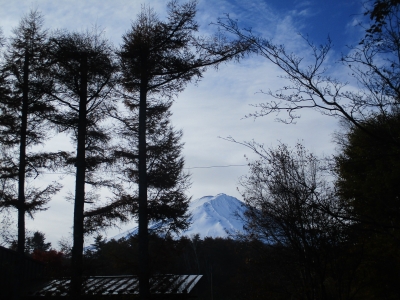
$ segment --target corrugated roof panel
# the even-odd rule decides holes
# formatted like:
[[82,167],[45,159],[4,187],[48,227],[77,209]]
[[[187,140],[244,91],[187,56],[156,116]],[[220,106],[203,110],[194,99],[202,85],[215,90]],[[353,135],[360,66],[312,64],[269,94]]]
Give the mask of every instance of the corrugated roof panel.
[[191,279],[190,280],[189,286],[186,288],[187,292],[188,293],[192,292],[191,291],[199,281],[201,279],[202,275],[189,275]]
[[179,276],[173,275],[173,276],[171,279],[170,285],[169,289],[167,293],[169,294],[172,293],[174,294],[179,293],[179,290],[184,290],[180,288],[182,287],[180,286],[184,285],[185,281],[187,275],[183,275]]
[[[129,276],[95,276],[84,279],[82,289],[84,294],[108,295],[125,294],[138,294],[139,290],[138,276]],[[149,279],[151,293],[156,294],[176,294],[189,293],[202,277],[202,275],[176,275],[169,274],[165,275],[154,275]],[[69,290],[70,283],[70,279],[62,279],[58,280],[52,280],[41,289],[33,294],[39,296],[66,296]]]

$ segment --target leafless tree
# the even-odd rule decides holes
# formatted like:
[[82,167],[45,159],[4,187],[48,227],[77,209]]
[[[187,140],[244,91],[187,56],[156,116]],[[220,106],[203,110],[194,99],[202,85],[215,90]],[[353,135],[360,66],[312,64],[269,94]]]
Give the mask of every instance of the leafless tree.
[[301,279],[301,294],[306,299],[329,299],[331,291],[327,290],[325,282],[332,274],[330,269],[337,255],[337,249],[346,239],[344,222],[331,213],[343,214],[341,206],[331,182],[327,177],[328,173],[327,164],[309,152],[299,143],[295,149],[290,149],[287,145],[281,144],[276,148],[266,149],[261,145],[252,142],[244,144],[259,154],[259,159],[249,162],[250,171],[248,175],[241,178],[240,182],[243,189],[242,195],[246,204],[249,208],[245,214],[246,227],[249,239],[257,239],[292,252],[296,258],[293,264],[293,272],[298,272]]
[[[348,81],[330,75],[329,63],[328,58],[333,45],[329,38],[325,44],[317,46],[305,37],[304,40],[308,46],[308,56],[302,57],[293,52],[284,45],[274,43],[274,41],[262,37],[249,30],[240,28],[237,21],[228,17],[219,19],[217,24],[220,28],[244,41],[250,43],[253,52],[265,58],[284,72],[282,78],[290,83],[275,91],[268,90],[264,92],[271,100],[255,105],[258,111],[248,116],[255,117],[261,117],[272,113],[287,112],[287,116],[278,119],[289,124],[299,117],[300,111],[304,109],[314,109],[326,115],[344,119],[373,136],[373,132],[369,132],[362,123],[378,114],[388,116],[399,109],[400,89],[400,38],[399,5],[395,4],[390,6],[384,16],[383,22],[379,25],[379,30],[367,30],[364,38],[345,55],[339,61],[348,67],[353,80],[358,83],[358,87],[351,86]],[[400,144],[395,139],[393,143]],[[380,139],[379,135],[374,137]]]

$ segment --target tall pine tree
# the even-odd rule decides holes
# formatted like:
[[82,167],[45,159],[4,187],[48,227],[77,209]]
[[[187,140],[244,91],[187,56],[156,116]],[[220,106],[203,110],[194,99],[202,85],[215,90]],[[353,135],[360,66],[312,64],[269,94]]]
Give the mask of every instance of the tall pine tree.
[[52,120],[59,130],[70,134],[72,141],[76,148],[76,154],[67,160],[68,166],[76,168],[75,179],[73,234],[72,265],[71,295],[76,296],[80,295],[82,275],[82,262],[84,235],[84,209],[85,203],[90,203],[93,199],[91,191],[85,186],[89,184],[95,188],[109,183],[103,180],[96,171],[103,166],[109,164],[112,159],[108,156],[107,147],[110,136],[105,123],[106,115],[106,107],[111,103],[111,92],[113,88],[115,73],[115,65],[113,61],[113,50],[108,41],[103,38],[101,33],[96,31],[83,33],[70,33],[59,30],[52,39],[52,56],[54,63],[51,74],[55,85],[55,89],[52,96],[62,108],[58,114],[54,115]]
[[122,77],[121,82],[126,94],[130,94],[129,98],[138,99],[138,191],[139,205],[138,209],[139,227],[139,253],[140,257],[139,290],[141,299],[148,299],[149,295],[148,250],[148,208],[147,139],[146,135],[148,104],[149,97],[156,97],[161,100],[170,101],[185,88],[186,84],[195,79],[199,79],[208,66],[215,65],[237,57],[247,49],[247,45],[238,43],[227,43],[223,37],[217,36],[210,38],[196,37],[198,26],[195,20],[196,8],[196,0],[181,5],[174,1],[168,3],[168,17],[166,21],[160,21],[152,9],[144,8],[129,30],[123,37],[123,42],[119,54]]
[[2,67],[3,94],[0,100],[1,118],[0,124],[1,146],[4,153],[2,160],[2,178],[14,179],[17,183],[15,194],[11,188],[3,200],[2,205],[18,208],[18,251],[23,253],[25,237],[25,212],[32,213],[37,210],[43,209],[43,205],[49,200],[50,196],[60,188],[57,184],[48,186],[44,189],[27,189],[26,184],[27,178],[35,177],[40,174],[41,168],[48,166],[57,157],[57,153],[43,153],[28,151],[33,147],[44,143],[49,134],[47,118],[55,111],[53,104],[45,95],[52,89],[51,82],[48,78],[47,69],[48,64],[47,51],[47,33],[42,29],[43,19],[39,12],[32,11],[22,19],[19,26],[14,30],[14,34],[7,49]]
[[[45,168],[54,166],[58,159],[64,153],[47,153],[34,151],[33,147],[43,144],[49,133],[49,124],[47,120],[50,114],[55,111],[53,104],[46,96],[53,86],[48,78],[48,46],[47,33],[43,28],[43,19],[39,11],[32,11],[22,19],[18,27],[14,29],[13,34],[7,47],[1,67],[1,86],[0,109],[1,113],[0,126],[0,144],[2,155],[0,168],[3,185],[0,206],[4,208],[15,208],[18,212],[18,237],[17,248],[20,258],[17,279],[17,283],[21,281],[24,270],[23,257],[25,250],[25,217],[27,212],[32,218],[34,212],[46,209],[45,205],[50,199],[62,187],[56,183],[43,187],[35,187],[28,182],[37,177]],[[21,290],[17,286],[16,291]]]
[[[148,99],[146,122],[146,163],[148,206],[148,220],[157,224],[157,229],[164,232],[178,232],[187,228],[187,209],[190,198],[186,197],[185,192],[190,185],[190,174],[183,172],[184,160],[181,154],[183,146],[181,142],[182,132],[174,129],[170,122],[170,110],[171,102],[164,103],[153,99]],[[117,131],[120,142],[115,152],[115,157],[119,160],[115,167],[126,188],[116,195],[114,208],[114,216],[116,211],[123,211],[134,218],[138,218],[139,203],[138,190],[139,179],[138,152],[138,103],[132,98],[129,102],[125,101],[126,114],[122,114],[120,111],[113,113],[113,117],[120,122]]]

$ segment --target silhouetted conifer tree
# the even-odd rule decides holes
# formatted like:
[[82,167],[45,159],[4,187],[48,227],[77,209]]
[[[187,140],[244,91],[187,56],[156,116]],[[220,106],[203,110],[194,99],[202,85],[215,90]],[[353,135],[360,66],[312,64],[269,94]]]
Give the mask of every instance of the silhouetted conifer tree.
[[[5,53],[1,68],[1,86],[0,108],[1,112],[0,127],[0,145],[2,153],[1,164],[1,175],[4,185],[2,191],[0,206],[4,208],[16,208],[18,212],[18,245],[17,249],[20,255],[19,273],[17,277],[22,278],[25,247],[25,214],[28,213],[32,217],[35,211],[47,209],[43,206],[49,201],[52,195],[59,191],[61,186],[55,183],[43,188],[38,188],[27,185],[29,179],[37,178],[43,168],[52,167],[56,161],[64,153],[55,153],[33,152],[32,147],[43,144],[49,134],[47,117],[56,110],[52,104],[45,96],[53,86],[48,78],[47,69],[49,63],[48,58],[48,46],[47,33],[43,28],[43,19],[39,11],[32,11],[22,19],[18,27],[14,29]],[[17,292],[21,289],[17,287]]]
[[[171,114],[169,110],[171,103],[161,103],[153,99],[149,99],[147,108],[146,125],[147,143],[146,147],[148,211],[148,220],[157,223],[157,230],[170,232],[171,231],[178,232],[185,229],[188,224],[188,216],[186,212],[190,198],[185,195],[185,191],[190,185],[189,175],[183,171],[184,165],[184,160],[181,155],[183,145],[180,141],[183,132],[175,130],[171,125],[169,119]],[[139,182],[138,163],[138,105],[133,101],[125,104],[128,111],[127,115],[122,115],[118,112],[113,113],[113,117],[119,120],[121,124],[118,131],[120,142],[115,154],[119,161],[117,168],[122,180],[126,187],[125,191],[117,195],[115,203],[124,208],[127,213],[135,218],[138,217],[139,202],[137,186]]]
[[[106,118],[106,106],[110,105],[115,73],[115,65],[113,61],[113,50],[108,41],[106,41],[99,32],[73,33],[58,31],[52,39],[52,56],[54,60],[54,65],[52,69],[52,75],[55,86],[55,91],[51,96],[59,103],[62,108],[58,114],[54,115],[53,120],[59,130],[71,134],[72,141],[76,147],[76,154],[66,162],[71,167],[76,167],[75,183],[73,235],[71,295],[75,296],[80,295],[82,270],[82,257],[84,237],[84,203],[95,203],[96,197],[93,192],[100,187],[113,185],[112,183],[102,178],[95,171],[103,166],[107,166],[112,160],[107,151],[108,143],[110,138],[107,126],[104,122]],[[85,189],[86,184],[90,184],[93,188],[91,192]]]
[[222,36],[216,36],[208,39],[195,36],[199,26],[194,19],[196,12],[196,0],[181,5],[174,1],[168,3],[168,17],[166,21],[160,21],[152,9],[144,8],[130,29],[123,37],[123,43],[119,53],[122,76],[121,82],[126,94],[131,95],[125,99],[128,104],[134,99],[138,108],[139,121],[138,126],[138,191],[139,205],[138,209],[139,223],[139,251],[141,267],[139,277],[141,299],[149,298],[148,269],[148,196],[147,189],[148,185],[147,140],[146,136],[148,101],[149,97],[156,97],[160,100],[170,101],[185,88],[186,84],[195,79],[199,79],[207,66],[215,65],[236,57],[247,49],[247,45],[227,43]]

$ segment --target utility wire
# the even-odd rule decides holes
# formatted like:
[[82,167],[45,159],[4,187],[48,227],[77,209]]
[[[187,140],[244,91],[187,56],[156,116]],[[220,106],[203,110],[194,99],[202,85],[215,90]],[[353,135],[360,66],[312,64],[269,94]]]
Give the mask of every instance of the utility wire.
[[244,165],[232,165],[216,166],[210,166],[198,167],[194,167],[182,168],[185,169],[199,169],[214,168],[221,168],[232,167],[245,166],[249,166],[246,164],[242,164]]
[[[244,164],[240,165],[231,165],[213,166],[206,166],[192,167],[182,168],[187,170],[192,169],[200,169],[217,168],[222,168],[233,167],[237,167],[248,166],[248,164]],[[40,174],[47,175],[66,175],[70,174],[71,175],[75,175],[75,173],[61,172],[57,172],[53,173],[42,173]],[[118,171],[116,171],[109,171],[107,172],[114,173]]]

